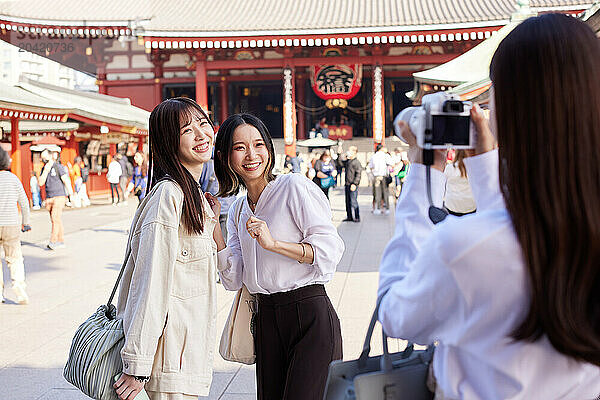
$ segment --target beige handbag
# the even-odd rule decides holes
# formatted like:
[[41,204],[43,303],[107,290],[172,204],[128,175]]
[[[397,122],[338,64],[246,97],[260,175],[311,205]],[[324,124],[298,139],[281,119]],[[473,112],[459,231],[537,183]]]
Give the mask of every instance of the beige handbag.
[[[219,351],[223,359],[250,365],[255,363],[254,335],[254,319],[256,311],[256,299],[248,290],[244,284],[239,290],[238,290],[233,301],[232,307],[222,333],[220,342]],[[239,220],[244,200],[240,200],[236,212],[236,227],[239,226]]]

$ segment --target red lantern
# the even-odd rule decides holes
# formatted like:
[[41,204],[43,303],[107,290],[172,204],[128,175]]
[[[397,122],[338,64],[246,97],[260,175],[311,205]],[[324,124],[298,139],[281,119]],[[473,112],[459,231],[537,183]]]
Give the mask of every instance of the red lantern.
[[357,94],[361,87],[362,75],[362,64],[348,65],[339,64],[337,65],[312,66],[311,81],[312,87],[317,96],[325,100],[332,99],[351,99]]

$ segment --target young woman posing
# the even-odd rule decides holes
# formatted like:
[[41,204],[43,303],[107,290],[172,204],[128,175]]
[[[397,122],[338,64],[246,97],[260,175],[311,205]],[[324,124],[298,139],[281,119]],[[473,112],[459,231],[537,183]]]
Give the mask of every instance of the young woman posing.
[[144,386],[152,400],[170,400],[197,399],[198,395],[208,396],[212,375],[213,354],[216,332],[216,290],[215,286],[216,262],[216,247],[213,240],[213,231],[218,220],[197,185],[204,163],[210,160],[214,137],[213,126],[206,114],[193,100],[182,98],[165,100],[152,111],[149,122],[150,156],[149,192],[137,209],[131,229],[130,240],[131,253],[121,282],[117,310],[118,315],[124,319],[125,343],[121,353],[123,361],[123,374],[114,386],[120,399],[132,400]]
[[[329,203],[322,191],[309,180],[299,174],[287,174],[276,177],[271,173],[275,157],[272,140],[265,125],[257,118],[248,114],[230,116],[220,127],[215,146],[215,170],[220,189],[219,196],[235,195],[242,187],[247,189],[247,196],[239,199],[230,207],[227,228],[229,233],[227,245],[218,226],[215,230],[221,280],[227,290],[238,290],[244,284],[252,294],[257,294],[258,305],[255,334],[258,396],[259,400],[317,400],[323,397],[329,362],[342,358],[342,344],[339,319],[322,285],[331,279],[344,250],[344,244],[332,223]],[[215,198],[210,198],[214,213],[218,214],[219,205]]]

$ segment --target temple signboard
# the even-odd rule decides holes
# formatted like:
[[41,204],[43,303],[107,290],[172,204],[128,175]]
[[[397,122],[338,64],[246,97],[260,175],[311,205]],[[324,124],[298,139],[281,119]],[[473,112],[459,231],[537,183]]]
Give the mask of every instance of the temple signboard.
[[324,100],[333,99],[351,99],[357,94],[361,87],[362,75],[362,64],[347,65],[339,64],[337,65],[327,65],[313,66],[311,73],[311,81],[312,87],[316,95]]

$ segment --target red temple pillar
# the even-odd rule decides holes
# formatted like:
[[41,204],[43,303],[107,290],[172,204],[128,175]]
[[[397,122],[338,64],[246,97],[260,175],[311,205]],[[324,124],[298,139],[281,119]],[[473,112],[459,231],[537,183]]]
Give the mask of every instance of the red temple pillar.
[[[306,103],[305,94],[306,96],[305,90],[306,76],[303,74],[297,74],[296,91],[296,99],[300,104],[305,105]],[[297,127],[298,139],[302,140],[306,139],[305,115],[304,110],[300,109],[297,109]]]
[[285,147],[285,154],[294,157],[296,152],[296,115],[295,104],[294,81],[294,74],[292,69],[287,66],[284,70],[284,79],[283,110],[284,139]]
[[372,117],[373,123],[373,133],[374,147],[378,144],[384,144],[385,138],[385,114],[384,91],[383,69],[379,63],[373,67],[373,113]]
[[98,65],[97,70],[97,79],[96,83],[98,87],[99,93],[100,94],[107,94],[107,86],[105,85],[106,77],[107,79],[106,72],[106,66],[105,64],[103,65]]
[[143,136],[139,136],[138,139],[137,151],[141,153],[143,153],[143,150],[144,140]]
[[196,63],[196,75],[195,79],[196,89],[196,102],[208,113],[208,92],[207,77],[206,60],[200,59],[202,55],[198,55]]
[[11,160],[12,158],[11,170],[19,179],[23,183],[23,178],[21,164],[21,156],[20,139],[20,135],[18,123],[19,123],[19,118],[13,117],[11,119]]
[[223,121],[227,118],[228,114],[228,84],[226,76],[222,76],[219,84],[219,88],[220,92],[219,95],[220,99],[219,116],[219,125],[223,123]]

